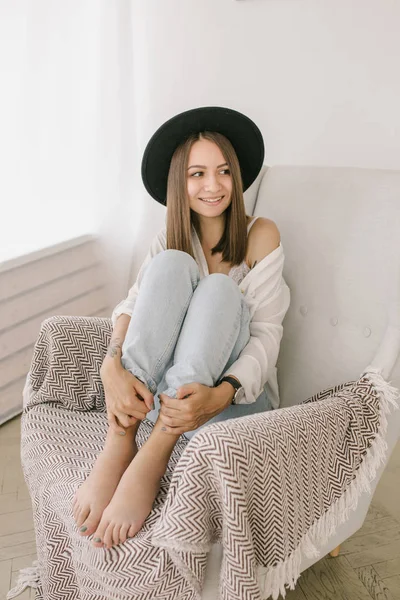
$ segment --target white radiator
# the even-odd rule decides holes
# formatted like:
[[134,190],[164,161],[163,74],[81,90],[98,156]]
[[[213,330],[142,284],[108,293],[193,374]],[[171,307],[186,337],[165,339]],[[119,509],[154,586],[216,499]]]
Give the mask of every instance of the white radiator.
[[0,264],[0,424],[22,412],[22,392],[31,361],[34,346],[43,320],[54,315],[110,316],[112,310],[108,305],[104,266],[101,259],[100,243],[96,236],[86,235]]

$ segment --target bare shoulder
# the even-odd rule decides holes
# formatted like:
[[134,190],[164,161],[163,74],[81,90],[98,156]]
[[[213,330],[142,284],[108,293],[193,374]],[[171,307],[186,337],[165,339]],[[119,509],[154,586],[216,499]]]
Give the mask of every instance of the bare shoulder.
[[275,222],[267,218],[259,217],[251,228],[248,240],[248,252],[247,261],[250,267],[252,268],[280,245],[280,233]]

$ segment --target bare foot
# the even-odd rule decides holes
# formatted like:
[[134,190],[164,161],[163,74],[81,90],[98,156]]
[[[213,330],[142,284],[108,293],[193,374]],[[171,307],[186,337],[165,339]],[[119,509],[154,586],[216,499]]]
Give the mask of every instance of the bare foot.
[[96,530],[104,510],[111,500],[121,478],[137,453],[135,438],[137,428],[132,427],[126,430],[126,436],[120,436],[110,428],[107,434],[106,442],[103,450],[97,459],[89,476],[77,491],[73,502],[73,514],[77,525],[80,529],[80,535],[89,536]]
[[147,452],[140,450],[123,475],[112,499],[104,511],[99,525],[94,535],[93,544],[97,547],[105,547],[110,548],[114,545],[125,542],[128,537],[133,537],[142,527],[147,517],[150,513],[155,499],[159,491],[161,479],[165,471],[166,465],[154,460],[150,460]]

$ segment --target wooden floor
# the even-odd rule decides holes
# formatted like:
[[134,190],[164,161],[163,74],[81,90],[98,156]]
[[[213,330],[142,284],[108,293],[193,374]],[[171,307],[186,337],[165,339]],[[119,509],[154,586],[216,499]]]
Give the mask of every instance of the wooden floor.
[[[372,600],[400,600],[400,444],[398,444],[379,483],[367,518],[362,528],[344,543],[338,558],[325,558],[301,574],[296,590],[287,593],[286,600]],[[19,569],[31,565],[35,557],[35,543],[30,499],[24,482],[20,464],[20,416],[0,427],[0,600],[5,600],[7,592],[14,584]],[[35,590],[29,589],[19,596],[19,600],[34,600]]]

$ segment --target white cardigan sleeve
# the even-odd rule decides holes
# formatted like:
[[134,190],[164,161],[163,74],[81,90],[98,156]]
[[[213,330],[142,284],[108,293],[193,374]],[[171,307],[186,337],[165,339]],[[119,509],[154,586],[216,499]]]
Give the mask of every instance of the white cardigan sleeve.
[[146,267],[153,257],[160,252],[166,249],[166,228],[164,228],[156,235],[151,243],[150,248],[140,268],[135,282],[128,292],[128,296],[117,305],[114,309],[111,316],[113,328],[119,315],[123,314],[132,315],[133,310],[139,290],[141,281]]
[[240,403],[247,404],[255,402],[262,391],[268,379],[268,374],[274,371],[278,356],[283,332],[282,323],[290,303],[290,291],[282,276],[284,257],[282,246],[280,246],[268,255],[245,277],[240,286],[250,309],[251,320],[250,325],[250,339],[238,358],[226,371],[223,375],[233,375],[240,381],[244,389],[245,396]]

